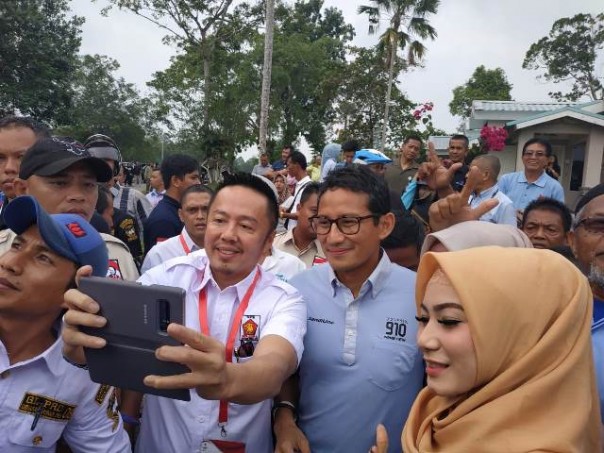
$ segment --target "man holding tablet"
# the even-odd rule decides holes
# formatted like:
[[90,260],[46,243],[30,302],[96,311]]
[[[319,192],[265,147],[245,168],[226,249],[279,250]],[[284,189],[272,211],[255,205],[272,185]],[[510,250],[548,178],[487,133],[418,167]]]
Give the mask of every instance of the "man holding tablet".
[[[173,376],[146,376],[144,383],[153,388],[191,388],[191,402],[183,402],[146,395],[136,451],[180,452],[185,451],[217,451],[267,453],[272,452],[270,419],[271,397],[277,394],[283,381],[296,371],[303,349],[303,339],[306,329],[306,308],[296,289],[260,269],[257,264],[264,249],[272,243],[278,216],[278,208],[273,192],[265,182],[251,175],[238,174],[229,177],[218,189],[209,209],[205,240],[206,257],[198,251],[155,267],[143,275],[139,281],[144,284],[157,284],[181,287],[187,291],[185,326],[170,324],[167,334],[188,346],[163,346],[156,351],[156,357],[160,360],[185,364],[192,372]],[[69,290],[65,296],[69,309],[65,317],[66,327],[63,334],[66,345],[64,352],[71,360],[82,364],[85,360],[81,346],[99,348],[105,345],[104,340],[86,335],[79,331],[79,326],[102,327],[106,319],[94,314],[99,308],[97,303],[77,290]]]

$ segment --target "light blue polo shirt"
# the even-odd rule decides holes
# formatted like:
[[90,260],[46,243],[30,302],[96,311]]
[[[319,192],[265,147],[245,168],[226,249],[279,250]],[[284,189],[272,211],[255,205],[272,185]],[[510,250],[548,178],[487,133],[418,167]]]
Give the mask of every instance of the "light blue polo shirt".
[[390,452],[401,452],[401,432],[413,402],[422,385],[423,375],[423,363],[416,343],[417,327],[414,297],[415,285],[415,273],[390,262],[384,252],[379,264],[362,287],[358,297],[354,299],[350,290],[339,282],[329,264],[316,266],[295,276],[290,283],[298,289],[307,304],[308,318],[303,354],[299,370],[300,379],[299,426],[308,438],[312,453],[365,452],[375,443],[375,427],[382,422],[388,429]]
[[562,187],[559,182],[552,178],[544,172],[536,181],[529,183],[526,178],[524,171],[509,173],[504,175],[500,178],[498,183],[500,190],[512,200],[515,209],[523,211],[530,202],[537,199],[542,196],[548,198],[552,198],[564,203],[564,192]]
[[516,214],[513,204],[509,197],[500,190],[497,184],[477,194],[473,193],[468,202],[471,208],[475,209],[483,202],[493,198],[498,200],[499,204],[479,218],[480,221],[485,221],[498,224],[507,224],[515,226],[517,225]]

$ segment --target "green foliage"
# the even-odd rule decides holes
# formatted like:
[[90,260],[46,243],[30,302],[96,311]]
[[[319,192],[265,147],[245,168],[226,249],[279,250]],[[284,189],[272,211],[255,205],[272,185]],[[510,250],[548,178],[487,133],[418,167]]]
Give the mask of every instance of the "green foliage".
[[235,159],[233,166],[234,170],[242,172],[251,173],[254,167],[259,161],[257,157],[252,157],[246,161],[240,156]]
[[506,101],[511,100],[511,92],[512,86],[507,79],[505,72],[502,68],[490,69],[486,69],[484,64],[476,68],[471,78],[463,85],[454,88],[453,93],[453,100],[449,103],[449,108],[452,115],[457,115],[463,118],[467,118],[471,116],[472,101],[477,100],[497,100]]
[[[222,29],[224,38],[215,44],[212,55],[213,69],[209,82],[212,88],[210,97],[204,97],[202,71],[203,56],[193,47],[186,47],[183,53],[173,58],[170,68],[155,74],[150,86],[155,89],[154,99],[165,113],[166,124],[182,127],[178,138],[205,143],[200,150],[202,157],[227,158],[257,140],[264,39],[257,29],[262,19],[262,9],[243,4],[235,8],[231,16],[231,24]],[[345,45],[353,36],[353,28],[345,22],[341,12],[333,7],[321,11],[323,0],[299,1],[291,5],[280,3],[276,4],[272,78],[268,128],[269,143],[279,140],[281,144],[295,142],[301,133],[315,149],[322,149],[325,142],[325,128],[335,117],[334,99],[345,75],[342,70],[345,66]],[[204,103],[210,119],[207,125],[202,122]]]
[[383,15],[389,16],[389,26],[380,37],[379,49],[387,56],[394,42],[398,48],[406,52],[406,60],[409,65],[419,64],[426,54],[426,48],[421,41],[428,39],[434,40],[437,35],[436,30],[428,23],[427,16],[431,14],[436,14],[440,1],[436,0],[370,0],[371,5],[361,5],[358,10],[359,14],[367,14],[369,22],[369,33],[376,33]]
[[596,60],[604,47],[604,12],[595,16],[588,14],[578,14],[571,18],[563,18],[556,21],[547,36],[532,44],[526,54],[522,68],[534,70],[545,70],[544,75],[538,76],[549,82],[557,83],[568,81],[572,83],[570,92],[566,93],[560,91],[548,93],[551,97],[559,101],[563,100],[576,101],[585,96],[589,97],[594,100],[604,98],[603,75],[598,76],[595,66]]
[[398,75],[395,71],[397,64],[399,49],[405,52],[404,67],[419,65],[425,56],[426,49],[422,41],[428,39],[434,40],[437,35],[436,31],[429,23],[427,17],[431,14],[435,14],[440,4],[440,0],[370,0],[371,4],[360,6],[358,10],[359,14],[367,14],[369,22],[369,33],[373,34],[377,31],[380,21],[385,14],[389,19],[389,26],[380,38],[377,48],[380,53],[385,56],[385,65],[388,69],[387,89],[385,95],[380,148],[383,152],[387,143],[387,136],[388,126],[390,122],[389,111],[392,101],[392,90]]
[[[353,137],[364,146],[371,148],[377,148],[379,128],[381,124],[383,115],[383,104],[387,86],[388,72],[382,57],[376,48],[364,48],[350,47],[349,52],[352,58],[343,71],[347,75],[342,81],[338,91],[336,118],[339,123],[343,124],[343,129],[338,131],[338,141],[344,141]],[[393,86],[391,98],[392,115],[389,115],[389,126],[392,141],[397,142],[417,126],[417,122],[411,114],[414,104],[405,97],[396,86]],[[397,73],[403,64],[399,61]]]
[[80,44],[80,27],[85,19],[76,16],[68,17],[68,0],[47,0],[43,1],[21,0],[0,1],[0,116],[20,112],[52,123],[65,121],[68,115],[72,95],[71,84],[71,75],[77,63],[77,54]]
[[112,137],[118,144],[126,160],[148,160],[157,159],[157,145],[153,140],[147,144],[147,131],[151,130],[152,119],[148,116],[153,109],[148,100],[141,99],[133,85],[127,83],[121,78],[116,78],[114,74],[119,67],[118,62],[106,56],[86,55],[79,58],[79,63],[73,76],[72,89],[72,105],[69,112],[69,120],[60,124],[55,130],[57,134],[68,135],[82,141],[92,134],[101,133]]

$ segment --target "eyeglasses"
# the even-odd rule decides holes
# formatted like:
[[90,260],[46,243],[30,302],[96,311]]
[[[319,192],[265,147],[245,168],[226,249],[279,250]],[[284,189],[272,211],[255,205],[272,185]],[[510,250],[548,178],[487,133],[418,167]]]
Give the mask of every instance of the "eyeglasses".
[[583,227],[587,232],[594,234],[604,234],[604,217],[586,217],[578,222],[575,228]]
[[353,235],[358,233],[360,229],[360,225],[363,220],[372,218],[374,219],[380,217],[377,215],[371,214],[366,216],[355,217],[343,216],[333,220],[323,216],[314,216],[309,218],[311,227],[316,234],[325,235],[329,233],[333,224],[335,223],[338,229],[342,234],[349,235]]
[[546,156],[546,153],[542,151],[525,151],[524,153],[523,151],[523,156],[532,157],[536,157],[541,158]]

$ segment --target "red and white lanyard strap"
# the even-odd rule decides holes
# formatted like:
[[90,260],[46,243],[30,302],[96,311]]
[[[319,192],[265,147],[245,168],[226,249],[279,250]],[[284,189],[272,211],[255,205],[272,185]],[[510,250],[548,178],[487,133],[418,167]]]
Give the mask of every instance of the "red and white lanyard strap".
[[[260,276],[260,272],[258,268],[252,282],[248,288],[236,311],[229,334],[227,338],[225,353],[225,358],[228,363],[232,362],[234,346],[241,323],[243,317]],[[210,331],[208,322],[207,305],[207,298],[206,289],[204,288],[200,291],[199,298],[199,316],[200,328],[203,335],[210,336]],[[226,432],[225,428],[228,418],[228,401],[224,400],[220,400],[219,415],[218,423],[221,428],[221,435],[226,438]]]
[[179,237],[180,242],[184,251],[187,256],[191,251],[187,244],[183,234],[182,232]]

